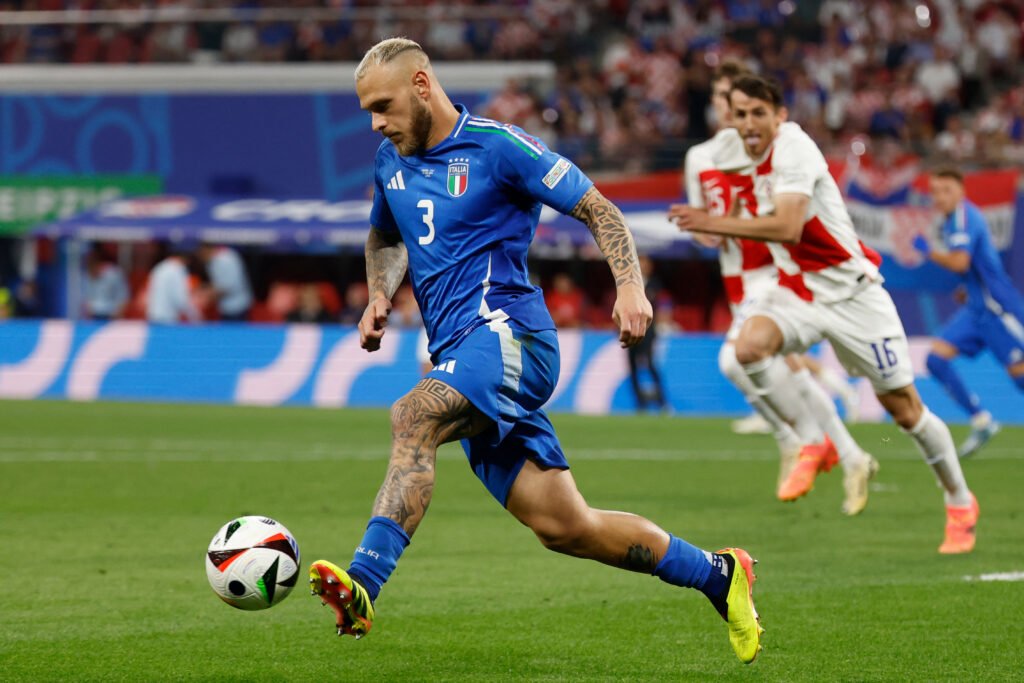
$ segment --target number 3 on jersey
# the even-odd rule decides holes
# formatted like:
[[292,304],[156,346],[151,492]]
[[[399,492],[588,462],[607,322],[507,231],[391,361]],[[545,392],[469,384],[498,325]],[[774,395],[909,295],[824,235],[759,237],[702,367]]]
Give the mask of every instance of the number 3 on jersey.
[[424,236],[418,237],[418,243],[423,246],[431,244],[434,240],[435,236],[435,227],[433,222],[434,212],[434,205],[432,200],[426,199],[422,199],[417,203],[416,207],[425,210],[422,220],[428,229],[428,233]]

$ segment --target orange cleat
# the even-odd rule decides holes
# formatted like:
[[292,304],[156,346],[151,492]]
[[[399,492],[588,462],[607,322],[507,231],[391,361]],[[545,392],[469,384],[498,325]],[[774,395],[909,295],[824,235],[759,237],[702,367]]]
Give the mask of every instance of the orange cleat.
[[966,507],[955,507],[947,506],[947,518],[944,541],[938,551],[943,554],[961,554],[971,552],[975,546],[976,538],[976,526],[980,510],[976,498],[971,493],[971,504]]
[[831,440],[827,436],[822,443],[807,445],[802,448],[796,464],[786,479],[778,488],[777,497],[783,501],[794,501],[812,490],[815,478],[819,472],[829,472],[839,461],[838,455]]

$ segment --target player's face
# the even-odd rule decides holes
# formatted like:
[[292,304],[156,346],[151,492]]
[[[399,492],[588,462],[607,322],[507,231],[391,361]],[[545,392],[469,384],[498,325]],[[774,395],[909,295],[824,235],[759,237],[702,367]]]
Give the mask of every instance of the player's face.
[[711,100],[716,122],[719,129],[723,129],[731,126],[731,110],[729,98],[729,93],[732,86],[730,79],[726,78],[721,78],[712,83],[712,91]]
[[964,196],[964,190],[962,185],[958,181],[953,178],[932,176],[929,182],[933,203],[936,209],[943,214],[949,214],[956,210],[957,206]]
[[373,67],[355,84],[361,108],[371,113],[372,130],[379,132],[390,140],[400,155],[407,156],[417,154],[425,148],[432,126],[432,114],[426,103],[418,96],[413,86],[411,74],[399,64],[394,67],[384,65]]
[[737,90],[730,92],[731,114],[731,123],[739,132],[743,140],[748,155],[755,158],[761,156],[772,142],[781,123],[786,120],[786,107],[777,108],[770,102],[749,96]]

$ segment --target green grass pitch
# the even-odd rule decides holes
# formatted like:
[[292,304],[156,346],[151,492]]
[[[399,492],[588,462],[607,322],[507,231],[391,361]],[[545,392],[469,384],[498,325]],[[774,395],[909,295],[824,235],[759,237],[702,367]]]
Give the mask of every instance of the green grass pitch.
[[214,598],[202,567],[206,545],[220,525],[240,514],[270,515],[284,523],[298,537],[304,566],[321,556],[346,565],[364,527],[385,466],[388,446],[387,411],[356,411],[0,401],[0,577],[0,681],[296,680],[351,681],[650,681],[695,680],[813,681],[1020,681],[1024,671],[1024,582],[964,580],[986,574],[1024,572],[1021,485],[1024,481],[1024,429],[1008,428],[964,468],[982,506],[978,547],[970,557],[938,556],[944,520],[941,495],[910,441],[891,425],[854,426],[855,435],[883,464],[866,513],[851,520],[840,515],[841,478],[837,471],[823,476],[809,497],[790,505],[773,500],[777,454],[768,437],[733,437],[724,421],[658,417],[553,417],[581,489],[593,506],[638,512],[703,548],[740,544],[760,560],[755,595],[767,631],[760,659],[748,668],[734,659],[723,623],[701,595],[653,579],[550,553],[494,502],[472,475],[457,444],[440,450],[434,504],[378,603],[378,622],[364,641],[335,637],[331,613],[310,596],[302,581],[283,604],[258,614],[235,611]]

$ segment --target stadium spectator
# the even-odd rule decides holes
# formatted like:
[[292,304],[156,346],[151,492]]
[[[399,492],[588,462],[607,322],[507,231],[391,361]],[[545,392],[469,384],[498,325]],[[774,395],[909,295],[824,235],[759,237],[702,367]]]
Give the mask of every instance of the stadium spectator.
[[365,282],[353,282],[345,288],[344,304],[339,317],[339,322],[344,325],[356,325],[361,318],[369,302],[369,294],[367,286]]
[[319,287],[315,284],[306,283],[300,288],[296,307],[286,314],[286,321],[293,323],[323,324],[332,322],[330,314],[325,308],[319,292]]
[[150,273],[146,298],[146,317],[149,322],[161,324],[176,324],[183,321],[198,322],[201,317],[191,298],[188,263],[189,253],[179,246],[173,246],[170,254],[156,265]]
[[105,255],[100,245],[93,245],[86,255],[85,264],[84,293],[84,307],[86,317],[93,320],[104,321],[120,318],[129,299],[129,290],[126,277],[122,269]]
[[552,318],[556,326],[561,329],[580,327],[584,318],[584,294],[567,273],[559,272],[552,277],[551,285],[545,292],[545,301]]
[[215,301],[221,321],[243,321],[247,319],[253,300],[252,290],[244,263],[238,252],[229,247],[203,243],[198,250],[199,259],[205,266],[210,285],[210,293]]

